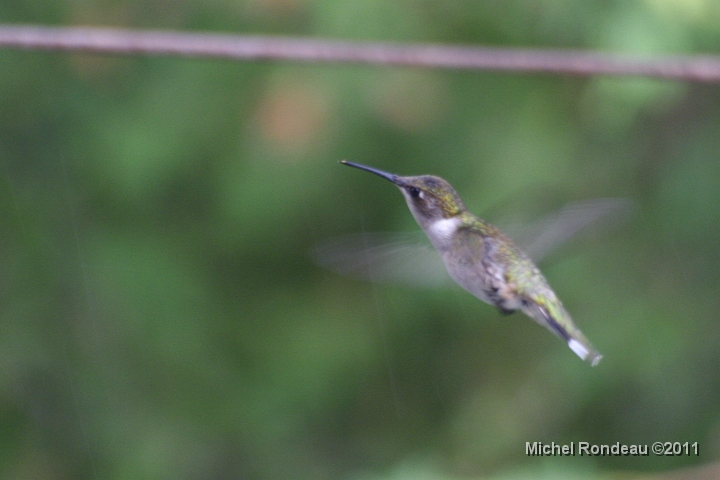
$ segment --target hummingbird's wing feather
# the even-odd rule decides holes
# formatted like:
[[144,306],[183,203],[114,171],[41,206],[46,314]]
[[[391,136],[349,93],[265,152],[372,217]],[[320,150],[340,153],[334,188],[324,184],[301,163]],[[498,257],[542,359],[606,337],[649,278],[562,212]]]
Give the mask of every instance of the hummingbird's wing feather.
[[[340,274],[368,280],[389,283],[400,283],[423,288],[432,288],[447,283],[450,278],[440,257],[421,233],[393,233],[374,232],[368,233],[352,234],[331,238],[318,243],[311,249],[310,254],[316,264]],[[527,255],[538,262],[567,240],[590,227],[621,216],[632,210],[633,204],[630,200],[607,198],[572,203],[522,228],[501,222],[502,227]]]
[[310,250],[310,255],[318,265],[340,274],[377,282],[398,283],[427,288],[436,287],[448,281],[449,277],[438,253],[420,235],[412,234],[374,232],[374,233],[353,234],[327,239],[317,244]]
[[516,243],[529,257],[538,262],[558,247],[580,233],[595,230],[602,226],[607,228],[610,224],[617,223],[628,218],[634,208],[634,202],[624,198],[601,198],[569,203],[558,210],[525,226],[521,229],[506,227],[502,228],[509,233]]

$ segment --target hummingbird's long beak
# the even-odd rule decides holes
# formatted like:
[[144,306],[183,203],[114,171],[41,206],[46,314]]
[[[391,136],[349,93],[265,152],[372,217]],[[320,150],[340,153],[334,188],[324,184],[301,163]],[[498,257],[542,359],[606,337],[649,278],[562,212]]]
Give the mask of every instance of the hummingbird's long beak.
[[384,178],[397,185],[402,186],[403,184],[398,176],[393,174],[388,173],[371,167],[356,163],[345,160],[341,160],[340,163],[363,170],[373,173],[383,178]]

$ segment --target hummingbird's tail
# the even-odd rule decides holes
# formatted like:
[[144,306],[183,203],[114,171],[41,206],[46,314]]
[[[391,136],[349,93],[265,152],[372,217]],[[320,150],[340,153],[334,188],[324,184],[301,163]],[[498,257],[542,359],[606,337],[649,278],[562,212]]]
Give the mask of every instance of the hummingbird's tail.
[[591,344],[584,338],[581,340],[573,338],[567,341],[568,346],[582,359],[588,361],[592,366],[596,366],[599,363],[603,356],[593,348]]
[[545,327],[566,342],[569,348],[584,361],[588,361],[592,366],[596,366],[603,357],[593,346],[582,333],[574,324],[569,316],[561,305],[558,305],[553,308],[547,305],[543,306],[536,303],[524,306],[523,311],[537,322]]

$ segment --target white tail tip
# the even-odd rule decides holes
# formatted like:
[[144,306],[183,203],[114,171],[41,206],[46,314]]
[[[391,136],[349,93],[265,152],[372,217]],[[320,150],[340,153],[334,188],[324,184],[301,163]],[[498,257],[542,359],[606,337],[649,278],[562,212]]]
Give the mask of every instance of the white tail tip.
[[591,353],[585,345],[574,339],[569,339],[568,344],[569,348],[579,356],[582,360],[591,362],[591,366],[596,366],[602,358],[602,356],[594,352]]

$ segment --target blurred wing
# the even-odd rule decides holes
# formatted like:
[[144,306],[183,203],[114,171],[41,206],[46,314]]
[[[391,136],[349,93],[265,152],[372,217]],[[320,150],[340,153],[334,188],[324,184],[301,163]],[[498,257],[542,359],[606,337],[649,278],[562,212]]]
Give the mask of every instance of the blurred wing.
[[450,280],[440,256],[430,244],[423,243],[419,235],[391,233],[363,233],[330,238],[319,243],[310,251],[310,255],[317,264],[334,272],[375,282],[398,283],[420,287],[437,287]]
[[634,204],[631,200],[622,198],[603,198],[576,202],[567,204],[557,211],[526,226],[516,235],[510,234],[521,249],[535,261],[539,261],[561,245],[581,232],[594,231],[602,227],[607,228],[628,218],[632,212]]
[[[375,282],[397,283],[426,288],[438,287],[450,279],[440,256],[424,237],[422,233],[381,233],[373,232],[348,235],[327,239],[314,246],[309,253],[315,263],[336,273]],[[516,225],[503,228],[536,263],[571,238],[584,231],[595,230],[600,227],[609,227],[611,223],[628,217],[634,205],[629,199],[606,198],[570,203],[553,213],[520,228]]]

